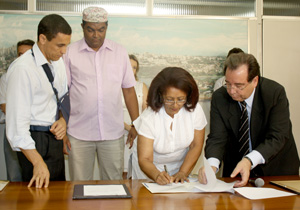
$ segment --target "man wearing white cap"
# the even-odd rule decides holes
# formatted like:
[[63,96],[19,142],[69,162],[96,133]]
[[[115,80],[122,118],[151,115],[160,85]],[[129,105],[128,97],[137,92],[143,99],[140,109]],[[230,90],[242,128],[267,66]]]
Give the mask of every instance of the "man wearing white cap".
[[[71,110],[68,127],[68,135],[70,142],[66,142],[70,150],[69,160],[70,176],[71,180],[92,180],[95,156],[97,154],[100,171],[100,179],[105,180],[109,180],[122,179],[124,152],[123,129],[124,131],[122,100],[122,90],[124,95],[125,101],[131,117],[132,121],[138,117],[138,106],[136,94],[134,88],[135,80],[127,52],[125,48],[114,42],[105,38],[108,25],[107,17],[107,13],[103,8],[95,7],[90,7],[83,10],[83,21],[81,25],[84,33],[84,38],[70,45],[64,58],[67,72],[70,94]],[[129,140],[133,141],[137,134],[133,126],[128,136]]]

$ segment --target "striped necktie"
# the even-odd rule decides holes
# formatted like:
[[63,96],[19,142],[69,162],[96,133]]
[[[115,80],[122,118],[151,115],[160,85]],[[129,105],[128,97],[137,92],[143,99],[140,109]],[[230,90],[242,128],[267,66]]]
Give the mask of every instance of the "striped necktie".
[[242,158],[243,157],[249,153],[249,127],[248,118],[248,114],[246,106],[247,105],[245,101],[241,102],[240,102],[242,109],[242,113],[240,119],[240,123],[238,136],[239,142],[239,152]]

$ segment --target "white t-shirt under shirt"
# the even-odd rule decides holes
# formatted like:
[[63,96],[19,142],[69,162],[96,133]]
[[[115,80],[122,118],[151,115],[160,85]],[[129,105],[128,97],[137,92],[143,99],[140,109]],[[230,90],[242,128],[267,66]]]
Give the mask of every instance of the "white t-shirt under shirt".
[[[142,113],[138,119],[134,121],[135,128],[139,134],[153,140],[153,162],[158,170],[163,171],[164,169],[164,165],[167,165],[168,171],[172,175],[178,172],[184,160],[190,145],[194,138],[194,130],[201,130],[206,126],[207,122],[202,107],[198,103],[194,110],[190,112],[183,107],[173,118],[168,115],[163,107],[157,112],[155,112],[149,107]],[[138,163],[137,148],[135,143],[132,160],[132,179],[144,179],[148,177],[140,170]],[[172,130],[169,128],[173,122]]]

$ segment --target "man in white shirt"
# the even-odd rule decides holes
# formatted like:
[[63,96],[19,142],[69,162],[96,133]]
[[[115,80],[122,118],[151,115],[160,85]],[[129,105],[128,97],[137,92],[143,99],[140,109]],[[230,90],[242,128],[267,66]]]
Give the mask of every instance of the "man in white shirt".
[[62,16],[52,14],[44,17],[40,22],[38,26],[38,40],[32,49],[13,62],[8,70],[7,77],[7,102],[6,113],[7,137],[13,150],[18,151],[18,157],[22,170],[22,175],[23,181],[30,181],[28,187],[32,186],[34,181],[37,188],[48,187],[49,180],[65,180],[63,148],[63,142],[57,140],[62,140],[66,133],[66,122],[62,116],[56,119],[57,103],[56,97],[50,83],[42,66],[47,64],[50,68],[49,72],[54,78],[52,84],[57,90],[59,99],[67,92],[67,82],[64,64],[61,57],[66,51],[66,47],[70,42],[72,30],[70,26]]
[[[7,180],[14,182],[22,181],[22,177],[21,170],[17,156],[16,152],[12,150],[7,140],[6,136],[6,132],[4,132],[4,138],[3,136],[4,146],[4,152],[5,160],[7,175]],[[5,124],[6,104],[6,73],[5,73],[1,76],[0,81],[0,108],[2,112],[0,122]],[[27,50],[31,49],[35,42],[33,40],[27,39],[25,40],[19,41],[17,44],[17,53],[18,57],[25,53]]]

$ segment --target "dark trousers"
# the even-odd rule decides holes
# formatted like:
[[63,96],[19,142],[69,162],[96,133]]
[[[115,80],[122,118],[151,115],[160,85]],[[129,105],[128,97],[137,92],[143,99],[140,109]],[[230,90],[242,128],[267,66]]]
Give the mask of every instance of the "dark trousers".
[[[63,144],[63,140],[56,140],[53,134],[50,132],[31,131],[31,136],[35,142],[36,149],[42,157],[47,166],[50,173],[50,181],[65,181],[65,167],[64,163]],[[22,175],[23,181],[30,181],[33,175],[33,166],[31,163],[22,152],[18,152],[17,154],[22,171]]]

